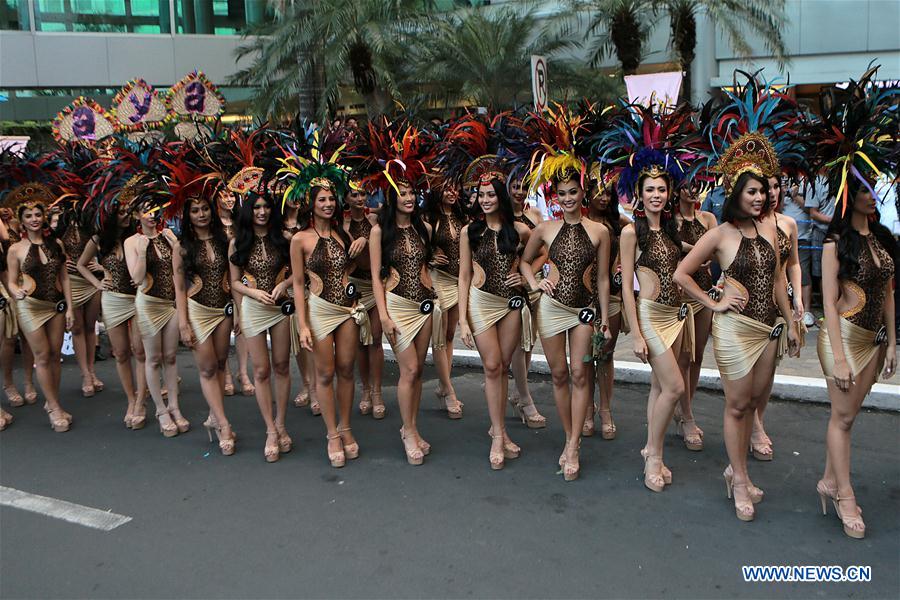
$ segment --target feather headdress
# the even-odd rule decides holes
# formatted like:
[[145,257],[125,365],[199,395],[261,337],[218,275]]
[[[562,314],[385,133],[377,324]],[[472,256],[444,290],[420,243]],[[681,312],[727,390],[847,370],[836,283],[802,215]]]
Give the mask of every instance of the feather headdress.
[[280,160],[282,166],[276,175],[287,184],[282,196],[282,209],[286,202],[291,201],[298,204],[301,211],[308,210],[311,205],[310,191],[317,187],[333,191],[339,199],[345,198],[348,188],[348,176],[346,170],[338,163],[341,153],[345,148],[343,141],[343,132],[339,130],[323,131],[316,129],[307,138],[306,143],[294,149],[287,145],[283,147],[286,156]]
[[531,154],[529,168],[529,193],[533,192],[542,184],[563,181],[573,178],[578,179],[583,188],[586,184],[585,178],[587,171],[587,156],[582,156],[579,152],[583,147],[579,139],[584,123],[584,117],[572,112],[564,106],[557,105],[554,109],[547,109],[546,117],[532,113],[524,120],[523,127],[535,147]]
[[896,176],[900,150],[900,107],[897,102],[900,91],[898,87],[879,87],[874,80],[878,66],[868,69],[858,81],[851,81],[845,90],[833,88],[822,92],[820,99],[822,117],[820,122],[810,126],[810,141],[816,150],[816,168],[826,170],[830,193],[841,206],[842,214],[849,204],[849,181],[854,179],[877,196],[871,183],[884,172]]
[[423,132],[411,126],[405,120],[389,121],[385,119],[377,123],[369,123],[367,130],[363,134],[358,155],[368,173],[362,180],[362,184],[369,189],[378,189],[387,190],[390,186],[399,192],[398,184],[406,183],[416,190],[422,190],[426,184],[427,164],[433,156],[433,140]]

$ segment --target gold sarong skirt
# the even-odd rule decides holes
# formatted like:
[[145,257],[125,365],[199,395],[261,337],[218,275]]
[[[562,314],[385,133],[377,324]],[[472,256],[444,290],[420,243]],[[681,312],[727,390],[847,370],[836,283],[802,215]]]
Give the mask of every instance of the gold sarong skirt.
[[191,298],[187,299],[188,316],[191,328],[196,339],[197,343],[203,343],[225,319],[233,316],[233,306],[230,302],[226,307],[219,308],[209,307],[195,301]]
[[647,345],[650,357],[656,357],[662,355],[674,344],[680,334],[683,332],[681,348],[673,349],[676,357],[682,352],[694,353],[694,313],[688,305],[672,306],[660,303],[644,298],[637,298],[637,311],[640,331]]
[[89,301],[99,290],[85,279],[79,275],[75,274],[68,274],[69,280],[73,307],[80,307]]
[[56,315],[61,313],[57,310],[58,304],[53,302],[26,297],[15,302],[15,307],[18,324],[22,331],[29,333],[36,331]]
[[[875,344],[877,333],[854,324],[840,316],[840,330],[842,347],[848,364],[853,374],[858,375],[871,361],[879,356],[883,344]],[[827,329],[824,325],[820,330],[817,340],[817,352],[822,369],[826,377],[833,377],[834,357],[830,341],[827,333]],[[876,370],[881,371],[881,363]]]
[[363,305],[367,312],[376,306],[372,282],[370,279],[364,279],[350,276],[349,280],[356,286],[357,294],[357,301]]
[[498,322],[512,311],[519,310],[521,319],[521,347],[526,352],[530,351],[534,342],[534,330],[532,324],[532,317],[530,309],[524,297],[516,297],[521,304],[519,309],[511,307],[511,300],[484,291],[474,287],[470,287],[468,305],[468,318],[471,329],[474,336],[480,335]]
[[242,296],[240,318],[241,331],[248,338],[265,333],[284,319],[290,319],[290,346],[292,355],[297,355],[301,351],[294,313],[290,315],[284,313],[281,305],[267,305],[247,296]]
[[105,290],[101,293],[101,307],[102,317],[106,330],[109,331],[133,318],[136,313],[136,296]]
[[348,319],[353,319],[359,328],[359,339],[361,344],[368,345],[373,343],[369,316],[364,305],[358,302],[349,307],[340,306],[329,302],[310,292],[307,297],[309,321],[312,334],[316,341],[320,341],[324,339]]
[[9,338],[14,338],[18,333],[18,321],[16,315],[16,310],[13,302],[7,293],[5,287],[0,284],[0,303],[3,307],[0,311],[0,319],[2,319],[4,324],[4,337]]
[[439,269],[432,269],[431,275],[433,286],[441,306],[441,310],[446,313],[459,303],[459,284],[458,279]]
[[399,353],[405,350],[413,341],[419,332],[426,324],[431,316],[432,322],[431,340],[433,349],[439,349],[445,347],[444,331],[442,327],[443,316],[439,301],[433,301],[433,310],[427,315],[420,310],[420,303],[408,299],[388,291],[386,297],[387,311],[389,316],[400,330],[400,334],[396,337],[393,345],[395,353]]
[[586,307],[580,308],[570,307],[545,294],[541,296],[537,306],[537,313],[538,329],[541,338],[548,338],[573,328],[579,325],[588,325],[592,327],[594,323],[582,323],[579,317],[583,310],[590,309],[596,316],[596,312],[593,307]]
[[142,291],[138,290],[135,299],[135,304],[138,328],[142,336],[151,337],[159,333],[176,314],[176,310],[174,301],[147,295]]
[[713,315],[712,332],[714,354],[721,377],[730,380],[738,380],[750,373],[759,358],[773,339],[777,340],[777,351],[776,362],[785,353],[787,346],[787,325],[780,316],[774,325],[770,326],[738,313],[729,311],[724,313],[717,313]]

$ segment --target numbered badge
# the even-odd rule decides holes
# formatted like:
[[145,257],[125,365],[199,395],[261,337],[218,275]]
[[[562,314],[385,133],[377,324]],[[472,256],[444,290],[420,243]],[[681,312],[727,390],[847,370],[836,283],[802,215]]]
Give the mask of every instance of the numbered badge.
[[579,312],[578,319],[582,324],[591,325],[595,319],[595,311],[590,308],[584,308]]
[[67,308],[67,304],[65,300],[60,300],[56,305],[55,309],[57,313],[63,313],[65,312]]
[[284,302],[281,306],[281,311],[284,315],[288,316],[293,315],[296,309],[294,302],[290,300]]
[[0,310],[5,310],[8,304],[7,298],[0,296]]
[[352,282],[347,284],[345,289],[345,293],[348,298],[352,299],[356,298],[357,292],[356,285]]
[[228,317],[232,317],[234,314],[234,303],[232,302],[228,302],[225,306],[223,310],[225,316]]
[[789,282],[787,286],[787,290],[788,298],[792,300],[794,295],[794,291],[792,286]]
[[683,303],[680,308],[678,314],[678,319],[679,321],[683,321],[686,317],[690,308],[686,303]]
[[772,330],[770,334],[770,339],[775,339],[779,338],[782,334],[784,329],[784,324],[782,323],[777,324]]
[[427,315],[432,313],[434,309],[434,301],[431,299],[427,299],[422,301],[420,305],[419,309],[422,314]]
[[615,287],[621,288],[622,286],[622,276],[621,271],[617,271],[613,277],[613,283]]
[[508,308],[511,310],[521,310],[525,305],[525,301],[523,297],[517,295],[510,298],[508,302]]
[[887,331],[886,326],[882,325],[876,334],[874,341],[874,345],[878,346],[886,343],[887,337]]
[[718,287],[714,286],[707,291],[707,295],[713,300],[717,302],[721,299],[721,293]]
[[248,287],[251,287],[251,283],[249,278],[245,275],[243,275],[240,280],[242,284]]

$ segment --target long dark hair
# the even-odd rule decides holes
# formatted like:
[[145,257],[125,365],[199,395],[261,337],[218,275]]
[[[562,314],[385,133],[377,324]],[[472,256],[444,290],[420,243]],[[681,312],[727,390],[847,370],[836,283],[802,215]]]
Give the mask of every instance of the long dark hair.
[[[347,253],[352,242],[350,237],[343,227],[343,212],[344,204],[343,199],[338,196],[336,191],[331,190],[337,201],[334,215],[331,220],[332,230],[336,232],[344,247],[344,252]],[[298,226],[305,230],[313,227],[313,205],[318,194],[323,188],[320,186],[312,186],[309,191],[309,204],[306,210],[299,211],[297,216]]]
[[[660,215],[660,227],[662,232],[674,243],[677,248],[681,249],[681,243],[678,224],[674,212],[674,203],[675,193],[671,179],[667,176],[663,176],[667,183],[667,191],[668,197],[665,208]],[[634,226],[638,242],[638,246],[641,252],[646,252],[649,235],[651,230],[648,222],[646,216],[639,216],[635,213],[634,220]],[[644,180],[649,177],[649,174],[643,174],[638,181],[638,194],[640,194]],[[640,196],[638,196],[638,202],[640,202]]]
[[223,256],[227,254],[228,240],[221,222],[215,209],[215,201],[208,198],[190,198],[184,205],[182,215],[182,223],[180,243],[184,270],[184,277],[188,287],[195,275],[203,276],[196,270],[196,257],[203,242],[198,239],[190,219],[191,204],[204,202],[209,206],[211,214],[210,226],[211,240],[212,244],[217,247]]
[[594,195],[595,189],[597,194],[604,193],[608,194],[610,197],[606,207],[600,214],[605,220],[608,227],[612,230],[613,236],[616,239],[620,237],[622,228],[619,213],[619,203],[615,185],[608,187],[605,192],[600,191],[598,182],[597,183],[594,179],[588,189],[588,193],[589,197],[588,201],[592,208],[593,203],[592,199]]
[[118,215],[119,211],[119,204],[114,202],[102,225],[98,224],[95,228],[95,235],[98,241],[98,257],[101,259],[115,252],[118,246],[130,235],[133,224],[133,219],[129,210],[129,225],[124,228],[120,228]]
[[[856,277],[860,268],[859,257],[862,252],[869,252],[865,239],[852,225],[852,216],[854,211],[851,207],[841,216],[836,213],[827,231],[826,240],[837,243],[837,253],[839,264],[838,279],[848,281]],[[887,227],[880,223],[880,213],[876,210],[874,217],[869,223],[869,229],[876,239],[888,253],[891,257],[896,268],[898,257],[897,242]],[[848,194],[851,199],[855,197],[862,185],[857,181],[848,182]]]
[[[378,216],[378,223],[382,230],[381,246],[382,250],[382,258],[381,277],[385,278],[393,267],[392,254],[397,236],[397,227],[396,223],[398,195],[396,190],[391,185],[386,192],[384,205]],[[425,247],[425,263],[429,262],[432,256],[430,237],[419,207],[419,203],[415,201],[413,211],[411,215],[411,225],[419,235]]]
[[253,217],[253,207],[257,199],[261,198],[265,200],[271,209],[269,219],[267,236],[285,262],[289,261],[289,242],[283,234],[283,225],[281,221],[281,215],[270,195],[266,193],[261,194],[251,191],[243,200],[237,213],[235,240],[235,250],[230,259],[231,263],[241,267],[247,265],[254,240]]
[[[438,187],[434,187],[429,190],[425,197],[423,216],[426,221],[435,229],[439,226],[440,222],[443,217],[443,196],[444,188]],[[457,201],[450,208],[451,213],[457,217],[461,222],[466,223],[468,219],[463,206],[465,200],[460,188],[457,187],[455,191],[457,195]]]
[[[520,239],[514,224],[515,220],[512,202],[505,185],[497,179],[492,179],[491,185],[497,195],[501,226],[498,236],[498,250],[503,254],[516,254]],[[473,254],[477,248],[487,227],[486,219],[480,218],[472,221],[468,227],[469,241]],[[479,213],[483,214],[480,209],[480,205],[476,202]]]
[[765,202],[759,218],[769,213],[770,208],[769,193],[769,187],[767,178],[748,171],[741,174],[738,178],[731,192],[726,198],[723,204],[722,213],[722,221],[730,223],[748,217],[740,210],[740,196],[746,186],[751,180],[760,183],[763,187],[762,192]]

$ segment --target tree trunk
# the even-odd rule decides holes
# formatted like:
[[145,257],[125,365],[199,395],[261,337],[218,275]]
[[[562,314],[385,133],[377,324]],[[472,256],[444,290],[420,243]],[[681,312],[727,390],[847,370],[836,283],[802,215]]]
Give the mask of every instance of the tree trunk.
[[696,19],[690,4],[682,3],[670,12],[672,44],[676,52],[684,77],[682,84],[682,98],[688,102],[692,102],[692,65],[695,57],[696,43]]

